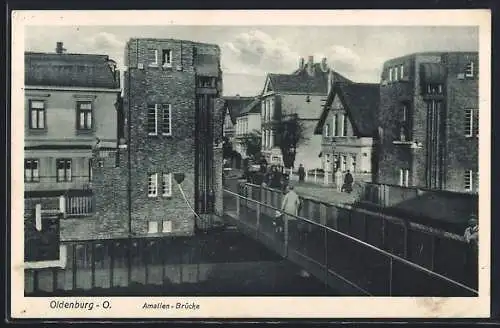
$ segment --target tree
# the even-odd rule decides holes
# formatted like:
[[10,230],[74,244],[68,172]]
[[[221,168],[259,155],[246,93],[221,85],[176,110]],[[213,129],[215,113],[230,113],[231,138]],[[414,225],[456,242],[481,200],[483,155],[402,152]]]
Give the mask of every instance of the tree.
[[283,120],[276,125],[276,132],[279,137],[279,145],[283,159],[284,166],[287,168],[293,168],[296,156],[298,146],[305,140],[305,128],[302,122],[296,114],[284,118]]
[[254,160],[258,158],[261,152],[261,138],[260,131],[255,130],[241,137],[240,141],[246,151],[246,155]]

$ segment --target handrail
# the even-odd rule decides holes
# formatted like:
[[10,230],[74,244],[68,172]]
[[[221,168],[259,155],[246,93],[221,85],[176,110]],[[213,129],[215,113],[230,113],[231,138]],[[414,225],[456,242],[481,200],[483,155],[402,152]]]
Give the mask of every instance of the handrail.
[[[409,261],[365,242],[346,234],[332,228],[310,220],[303,217],[298,216],[291,214],[286,213],[287,215],[314,225],[327,230],[350,240],[356,243],[366,247],[394,260],[407,265],[430,275],[465,289],[470,292],[478,295],[478,291],[461,283],[437,273],[433,271]],[[256,203],[262,206],[283,212],[279,209],[275,207],[250,198],[243,196],[239,194],[226,189],[224,189],[224,192],[234,195],[242,199]]]
[[[396,216],[384,213],[375,212],[365,208],[358,207],[352,206],[348,204],[338,203],[331,203],[324,201],[318,200],[309,196],[299,195],[304,200],[311,201],[318,204],[322,204],[326,206],[332,206],[343,209],[350,210],[355,210],[363,214],[373,216],[377,216],[391,221],[395,221],[402,224],[407,220]],[[443,236],[447,238],[463,242],[465,242],[465,238],[462,236],[454,233],[439,229],[430,227],[411,221],[407,222],[410,226],[430,234],[437,236]],[[262,186],[246,182],[245,184],[251,187],[262,188],[269,191],[274,192],[282,192],[278,189],[274,189],[266,186]],[[430,231],[427,229],[431,229]]]

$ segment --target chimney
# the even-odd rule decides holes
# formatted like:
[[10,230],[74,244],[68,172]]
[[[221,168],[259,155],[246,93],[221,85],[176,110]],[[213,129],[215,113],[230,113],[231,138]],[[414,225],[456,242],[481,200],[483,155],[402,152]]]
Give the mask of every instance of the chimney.
[[302,70],[304,69],[305,61],[304,63],[304,59],[305,58],[301,57],[299,59],[299,69]]
[[59,54],[63,54],[66,50],[67,49],[63,48],[63,42],[57,42],[56,47],[56,53]]
[[329,94],[332,88],[334,83],[335,83],[334,77],[333,70],[330,69],[328,72],[327,91],[328,89],[327,94]]
[[309,75],[312,76],[314,75],[314,58],[313,56],[309,56],[308,59],[307,70]]
[[325,57],[323,57],[321,63],[321,68],[323,72],[326,72],[328,69],[327,58]]

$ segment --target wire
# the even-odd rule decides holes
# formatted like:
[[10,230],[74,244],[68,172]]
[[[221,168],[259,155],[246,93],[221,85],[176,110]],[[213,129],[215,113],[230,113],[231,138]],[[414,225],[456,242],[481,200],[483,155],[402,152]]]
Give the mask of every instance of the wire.
[[186,202],[186,203],[190,209],[194,214],[197,218],[201,220],[201,218],[196,212],[189,202],[181,186],[181,184],[177,183],[178,187],[183,197]]

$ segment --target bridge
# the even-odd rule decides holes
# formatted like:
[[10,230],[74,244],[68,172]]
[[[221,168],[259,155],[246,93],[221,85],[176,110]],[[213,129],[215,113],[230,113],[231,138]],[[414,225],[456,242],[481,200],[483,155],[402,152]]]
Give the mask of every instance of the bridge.
[[[404,254],[388,251],[376,246],[367,238],[363,240],[314,220],[298,216],[293,216],[304,228],[299,231],[289,228],[285,221],[284,232],[277,231],[273,223],[280,201],[280,193],[267,193],[261,188],[254,188],[250,191],[230,190],[224,188],[224,217],[228,224],[235,225],[243,233],[258,241],[281,256],[296,264],[341,294],[347,296],[420,296],[455,297],[478,296],[477,282],[470,278],[471,270],[464,270],[463,263],[456,263],[446,274],[438,273],[437,266],[440,258],[448,256],[442,252],[437,257],[434,242],[431,265],[425,265],[412,260],[405,248]],[[364,215],[364,229],[366,238],[369,217],[376,217],[377,213],[346,207],[335,209],[339,213],[342,209],[350,217],[357,215]]]

